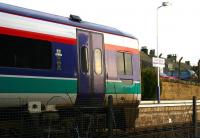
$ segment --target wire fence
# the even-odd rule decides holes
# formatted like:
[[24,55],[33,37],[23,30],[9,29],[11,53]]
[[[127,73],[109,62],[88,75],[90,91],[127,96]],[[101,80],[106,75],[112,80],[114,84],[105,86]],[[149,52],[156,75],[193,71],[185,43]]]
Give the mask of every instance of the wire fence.
[[135,138],[198,138],[198,132],[199,128],[197,115],[198,113],[198,106],[195,105],[191,106],[173,107],[151,108],[137,108],[137,106],[129,105],[123,106],[123,104],[119,105],[113,105],[113,100],[110,96],[103,106],[92,104],[94,106],[86,106],[85,104],[76,106],[69,106],[61,105],[57,106],[51,105],[45,106],[35,100],[27,104],[25,100],[18,100],[16,106],[11,106],[14,99],[3,99],[9,106],[2,106],[0,109],[0,137],[3,138],[107,138],[128,138],[126,137]]

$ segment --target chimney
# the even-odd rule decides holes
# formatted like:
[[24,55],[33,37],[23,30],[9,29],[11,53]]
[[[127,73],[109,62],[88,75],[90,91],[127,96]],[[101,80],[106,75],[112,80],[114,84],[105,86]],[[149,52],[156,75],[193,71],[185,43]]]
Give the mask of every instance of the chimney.
[[146,46],[142,46],[141,51],[148,55],[148,50]]
[[151,49],[149,54],[151,58],[152,57],[155,57],[155,49]]
[[172,62],[176,62],[177,57],[176,54],[168,54],[167,57],[168,60]]

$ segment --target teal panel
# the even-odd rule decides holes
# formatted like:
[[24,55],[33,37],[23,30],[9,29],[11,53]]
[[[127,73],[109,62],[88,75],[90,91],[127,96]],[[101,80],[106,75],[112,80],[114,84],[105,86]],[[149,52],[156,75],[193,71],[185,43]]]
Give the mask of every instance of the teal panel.
[[8,77],[0,77],[0,92],[5,93],[5,92],[8,93],[77,93],[77,80],[72,80],[56,79],[30,78],[9,77]]
[[115,93],[120,94],[141,94],[141,90],[140,83],[134,83],[130,85],[126,84],[122,82],[106,82],[106,94],[117,94]]

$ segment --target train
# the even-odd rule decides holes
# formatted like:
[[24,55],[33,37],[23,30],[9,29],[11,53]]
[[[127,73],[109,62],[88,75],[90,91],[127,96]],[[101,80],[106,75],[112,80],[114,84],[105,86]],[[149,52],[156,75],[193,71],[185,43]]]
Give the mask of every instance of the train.
[[66,104],[72,106],[86,100],[99,99],[95,102],[105,102],[108,95],[114,96],[114,103],[133,103],[141,99],[140,60],[138,39],[131,35],[118,30],[114,28],[82,21],[80,17],[72,15],[68,18],[32,10],[0,3],[0,88],[0,98],[5,99],[13,99],[14,102],[6,103],[6,100],[0,100],[0,106],[12,106],[19,105],[17,102],[19,98],[24,99],[27,103],[31,101],[36,100],[46,105],[47,101],[55,97],[58,101],[54,104]]
[[112,94],[113,100],[113,106],[122,105],[120,106],[135,105],[140,101],[141,97],[140,55],[139,50],[139,43],[137,38],[129,34],[114,28],[84,21],[78,16],[71,14],[69,18],[24,8],[6,4],[0,2],[0,100],[0,108],[7,108],[18,107],[26,105],[30,112],[41,112],[48,109],[48,105],[56,110],[57,107],[62,106],[66,107],[81,106],[87,107],[94,106],[105,106],[108,100],[108,96]]

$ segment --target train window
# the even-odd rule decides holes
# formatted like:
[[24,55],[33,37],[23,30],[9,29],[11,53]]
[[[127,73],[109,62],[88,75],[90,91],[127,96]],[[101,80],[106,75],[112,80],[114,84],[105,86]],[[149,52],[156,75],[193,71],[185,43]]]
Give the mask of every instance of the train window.
[[124,52],[125,60],[125,74],[128,75],[132,75],[132,58],[131,54],[125,53]]
[[131,54],[123,52],[118,52],[117,55],[117,66],[118,74],[123,75],[131,75],[132,73],[132,58]]
[[125,60],[124,62],[124,54],[122,52],[118,52],[117,55],[117,66],[118,74],[124,74],[125,73],[124,66],[125,62],[124,64]]
[[51,68],[51,64],[52,58],[51,60],[52,55],[51,48],[51,43],[47,41],[31,39],[30,38],[16,37],[18,36],[2,35],[1,33],[0,38],[0,67],[9,67],[22,68],[41,69],[49,69]]
[[100,49],[95,49],[94,52],[94,57],[95,71],[97,75],[100,75],[102,72],[102,53]]
[[87,73],[88,71],[89,66],[88,63],[88,48],[86,46],[82,46],[84,47],[81,47],[81,68],[82,72]]

